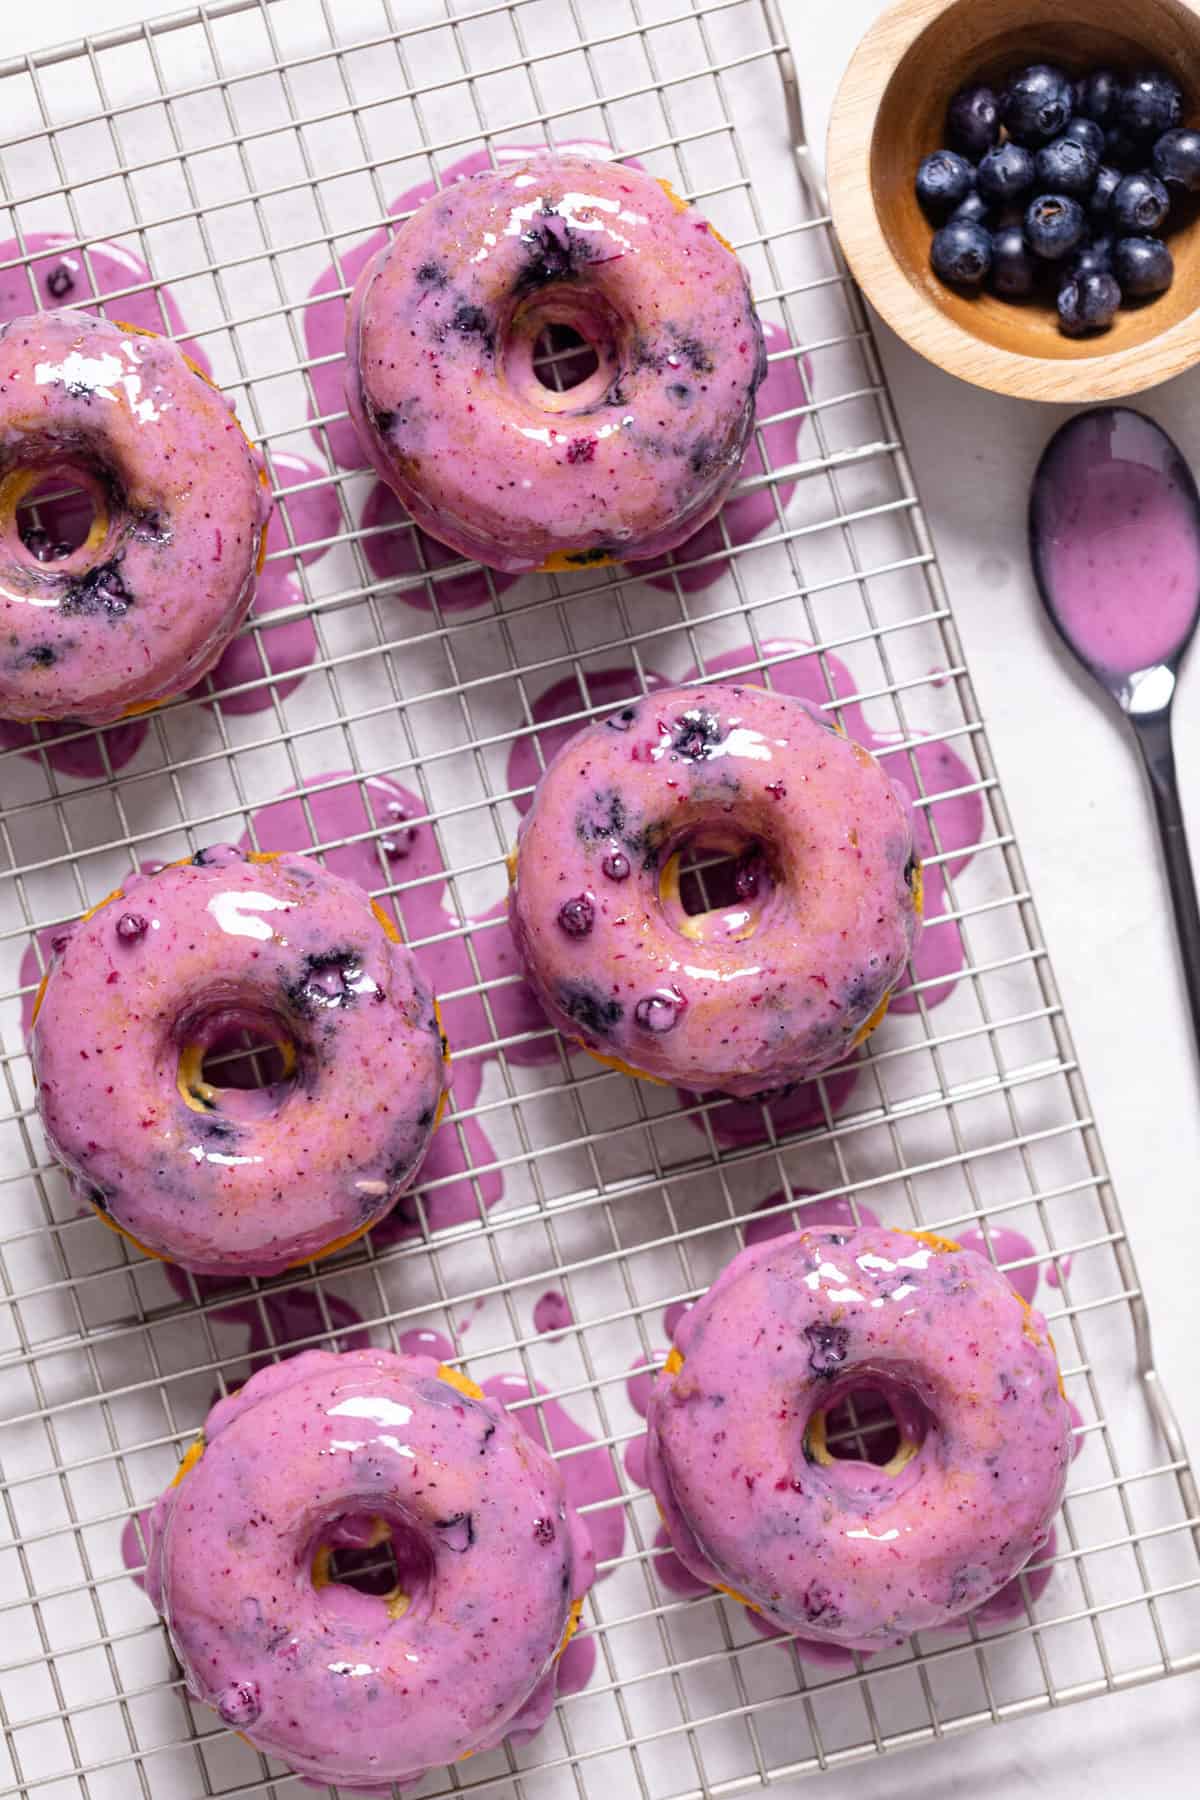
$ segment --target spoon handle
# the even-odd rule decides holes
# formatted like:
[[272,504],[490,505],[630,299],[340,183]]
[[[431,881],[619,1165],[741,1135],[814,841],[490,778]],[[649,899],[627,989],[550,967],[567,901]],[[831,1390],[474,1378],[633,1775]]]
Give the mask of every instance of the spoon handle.
[[1132,718],[1152,791],[1174,909],[1183,966],[1197,1040],[1200,1045],[1200,910],[1177,778],[1171,732],[1171,709],[1145,718]]

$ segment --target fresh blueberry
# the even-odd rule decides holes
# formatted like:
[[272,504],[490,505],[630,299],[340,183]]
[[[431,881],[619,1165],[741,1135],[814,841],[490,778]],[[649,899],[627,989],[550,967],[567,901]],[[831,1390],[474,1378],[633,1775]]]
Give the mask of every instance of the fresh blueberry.
[[1072,85],[1061,70],[1045,64],[1035,64],[1017,73],[1010,81],[1001,98],[1001,118],[1011,138],[1020,145],[1033,148],[1046,144],[1061,134],[1075,110],[1075,95]]
[[1156,176],[1145,173],[1135,173],[1125,177],[1114,193],[1111,204],[1111,213],[1117,231],[1129,235],[1146,235],[1156,232],[1166,219],[1170,206],[1170,198],[1165,186]]
[[992,260],[992,242],[990,234],[979,224],[952,220],[934,235],[931,250],[931,261],[934,271],[943,281],[966,287],[978,287],[988,275]]
[[950,216],[952,220],[978,224],[987,227],[991,216],[991,209],[987,201],[976,191],[972,191]]
[[1035,159],[1035,178],[1043,192],[1086,197],[1092,189],[1099,166],[1099,153],[1066,134],[1037,151]]
[[1123,125],[1117,124],[1106,131],[1104,158],[1105,162],[1127,173],[1145,161],[1145,141],[1130,134]]
[[1174,278],[1174,261],[1169,248],[1159,239],[1143,236],[1119,238],[1113,254],[1114,274],[1124,294],[1129,297],[1146,298],[1163,293],[1170,287]]
[[1068,196],[1052,194],[1041,196],[1033,201],[1026,212],[1024,226],[1027,243],[1036,255],[1048,261],[1062,261],[1080,245],[1086,233],[1085,216],[1079,202]]
[[1132,137],[1143,139],[1157,136],[1178,126],[1181,120],[1183,99],[1181,89],[1170,75],[1159,69],[1139,73],[1122,88],[1118,108],[1118,121]]
[[977,172],[978,191],[987,199],[996,202],[1018,201],[1032,189],[1035,177],[1034,158],[1029,151],[1012,142],[1007,142],[985,153]]
[[1107,329],[1112,323],[1121,305],[1121,289],[1111,273],[1083,273],[1066,281],[1059,290],[1057,305],[1061,330],[1069,337]]
[[1099,68],[1082,78],[1076,85],[1076,109],[1078,113],[1104,127],[1115,122],[1121,91],[1120,77],[1111,69]]
[[1070,121],[1063,135],[1093,152],[1098,163],[1104,152],[1106,134],[1102,126],[1090,118],[1077,114]]
[[997,294],[1009,299],[1027,298],[1034,290],[1037,278],[1037,265],[1026,244],[1022,228],[1018,224],[1001,228],[992,236],[992,287]]
[[918,199],[928,215],[933,219],[945,220],[975,187],[975,170],[965,158],[950,150],[939,150],[922,159],[916,178],[916,191]]
[[999,104],[995,92],[985,85],[973,84],[960,89],[950,102],[947,119],[948,137],[953,147],[975,162],[997,143],[999,135]]
[[1124,178],[1120,170],[1108,165],[1101,165],[1097,173],[1090,200],[1090,209],[1094,220],[1107,220],[1111,213],[1111,204],[1114,194]]
[[1110,234],[1096,239],[1079,250],[1071,260],[1064,281],[1087,274],[1112,273],[1112,263],[1115,240]]
[[1169,130],[1159,138],[1153,149],[1153,164],[1158,177],[1169,187],[1179,187],[1191,192],[1200,191],[1200,131],[1189,128]]

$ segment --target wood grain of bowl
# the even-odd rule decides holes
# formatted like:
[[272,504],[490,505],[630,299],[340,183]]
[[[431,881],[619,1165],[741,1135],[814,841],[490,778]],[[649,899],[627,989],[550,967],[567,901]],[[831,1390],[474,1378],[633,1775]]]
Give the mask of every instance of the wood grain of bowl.
[[1029,400],[1083,404],[1125,397],[1161,383],[1200,362],[1200,206],[1173,204],[1168,240],[1177,265],[1174,286],[1157,300],[1123,307],[1110,331],[1076,340],[1060,333],[1054,307],[1046,298],[1015,304],[989,294],[963,294],[940,283],[928,265],[932,230],[914,195],[914,179],[921,157],[945,144],[945,110],[955,90],[974,78],[994,83],[1023,64],[1051,60],[1075,76],[1102,63],[1124,69],[1165,66],[1184,88],[1184,123],[1200,125],[1200,0],[899,0],[874,25],[856,51],[835,100],[829,130],[828,169],[833,219],[846,257],[862,289],[892,329],[931,362],[980,387]]

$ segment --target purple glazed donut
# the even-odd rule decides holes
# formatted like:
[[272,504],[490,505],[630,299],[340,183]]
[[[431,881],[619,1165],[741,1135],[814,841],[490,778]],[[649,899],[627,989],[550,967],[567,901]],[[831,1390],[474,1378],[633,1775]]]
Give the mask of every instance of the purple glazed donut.
[[[31,1046],[41,1119],[51,1147],[69,1171],[78,1195],[147,1252],[201,1273],[269,1274],[339,1248],[381,1219],[411,1180],[437,1125],[447,1084],[444,1042],[434,1000],[391,924],[360,889],[303,856],[257,857],[221,845],[152,876],[134,876],[73,929],[53,957],[35,1011]],[[242,1041],[243,1032],[275,1052],[266,1086],[216,1086],[205,1074],[205,1058]]]
[[[364,268],[352,294],[347,317],[347,404],[368,457],[424,530],[461,553],[502,570],[558,569],[661,555],[684,541],[716,512],[735,479],[753,426],[755,393],[767,370],[763,342],[744,269],[729,245],[665,185],[639,170],[589,157],[546,153],[461,180],[430,198]],[[573,328],[594,351],[598,366],[583,381],[560,392],[543,385],[533,365],[538,335],[553,326]]]
[[[1047,1326],[986,1258],[932,1235],[868,1227],[853,1231],[806,1229],[741,1252],[676,1329],[676,1347],[651,1395],[647,1417],[647,1471],[677,1555],[697,1577],[734,1594],[783,1629],[863,1650],[898,1644],[917,1631],[947,1624],[988,1599],[1021,1569],[1045,1537],[1064,1491],[1072,1438],[1069,1412]],[[886,1397],[899,1430],[899,1448],[886,1466],[833,1458],[826,1445],[826,1419],[847,1395],[867,1388]]]
[[[68,309],[11,320],[0,334],[0,718],[107,723],[188,689],[212,668],[250,606],[265,545],[270,496],[261,455],[248,441],[229,405],[171,341]],[[17,531],[17,509],[53,478],[85,493],[93,509],[90,530],[78,548],[47,561]]]
[[[802,701],[755,687],[712,684],[654,692],[580,731],[551,760],[520,829],[510,896],[510,922],[530,979],[553,1023],[593,1053],[634,1073],[694,1090],[752,1096],[810,1079],[845,1056],[879,1021],[919,930],[920,879],[907,800],[865,749],[824,725]],[[679,881],[682,859],[702,853],[737,859],[736,891],[728,903],[698,913],[686,910]]]
[[[550,1457],[470,1381],[429,1359],[366,1349],[337,1355],[315,1350],[258,1372],[235,1396],[213,1407],[205,1431],[151,1515],[147,1593],[163,1615],[190,1694],[210,1704],[258,1748],[315,1781],[380,1792],[542,1724],[554,1700],[554,1665],[574,1627],[595,1571],[592,1546]],[[335,1577],[336,1552],[390,1543],[396,1579],[385,1595],[361,1592]]]

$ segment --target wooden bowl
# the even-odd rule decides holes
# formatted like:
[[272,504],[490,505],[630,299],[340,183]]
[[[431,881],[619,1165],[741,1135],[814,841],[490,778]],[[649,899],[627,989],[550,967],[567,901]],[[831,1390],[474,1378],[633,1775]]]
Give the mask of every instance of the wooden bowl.
[[921,157],[944,144],[946,106],[957,89],[976,77],[997,86],[1008,72],[1036,61],[1053,61],[1075,76],[1101,63],[1128,70],[1159,65],[1171,71],[1185,91],[1185,123],[1200,125],[1200,0],[898,0],[869,31],[854,55],[835,101],[829,132],[828,168],[833,218],[844,252],[862,289],[894,331],[931,362],[979,386],[1011,396],[1077,405],[1128,396],[1175,376],[1200,360],[1200,207],[1174,201],[1168,239],[1177,265],[1175,283],[1165,296],[1123,308],[1110,331],[1077,340],[1063,336],[1048,296],[1017,304],[986,294],[963,294],[940,283],[928,265],[932,230],[914,195],[914,180]]

